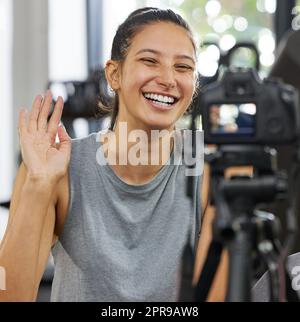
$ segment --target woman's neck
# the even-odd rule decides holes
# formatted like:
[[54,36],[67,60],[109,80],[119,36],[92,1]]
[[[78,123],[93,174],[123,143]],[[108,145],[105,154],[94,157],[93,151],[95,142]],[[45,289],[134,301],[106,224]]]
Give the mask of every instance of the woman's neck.
[[150,181],[168,161],[174,145],[173,130],[130,129],[127,122],[117,122],[113,132],[109,133],[108,143],[104,152],[107,158],[109,153],[114,156],[114,162],[108,162],[116,174],[124,181],[130,184],[142,184]]

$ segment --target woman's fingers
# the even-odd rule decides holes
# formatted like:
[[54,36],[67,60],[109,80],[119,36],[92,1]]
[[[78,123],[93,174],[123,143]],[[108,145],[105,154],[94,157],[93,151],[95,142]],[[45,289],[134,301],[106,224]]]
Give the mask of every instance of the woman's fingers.
[[68,154],[70,154],[71,148],[71,140],[69,136],[64,127],[65,126],[60,125],[58,128],[58,135],[60,143],[59,146],[59,151],[64,152]]
[[19,122],[18,126],[19,130],[19,134],[21,135],[27,131],[27,110],[24,108],[22,108],[19,113]]
[[59,96],[56,103],[52,114],[50,120],[48,124],[48,132],[53,140],[55,137],[57,133],[58,127],[60,122],[63,109],[63,105],[64,103],[62,97]]
[[28,128],[30,132],[33,132],[37,130],[37,123],[43,99],[44,98],[40,95],[38,95],[35,99],[33,103],[33,104],[29,119],[29,126]]
[[47,92],[44,100],[38,117],[38,121],[37,126],[38,124],[38,130],[46,130],[47,128],[47,122],[48,116],[50,112],[52,103],[52,94],[50,90],[47,91]]
[[28,125],[27,126],[26,114],[26,110],[21,110],[19,118],[19,130],[22,131],[27,130],[32,133],[38,130],[47,131],[50,135],[53,140],[55,140],[62,113],[64,103],[62,97],[58,97],[57,101],[50,119],[48,124],[48,117],[51,109],[52,103],[52,94],[49,89],[46,94],[44,100],[41,95],[36,96],[35,100],[34,100],[31,112],[30,112]]

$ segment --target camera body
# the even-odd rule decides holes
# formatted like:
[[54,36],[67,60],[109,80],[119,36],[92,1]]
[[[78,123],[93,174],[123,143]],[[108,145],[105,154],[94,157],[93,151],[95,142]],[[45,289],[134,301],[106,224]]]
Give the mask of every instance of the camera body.
[[218,145],[227,144],[242,144],[277,145],[293,143],[297,141],[299,133],[298,93],[292,86],[284,84],[280,81],[276,79],[267,79],[261,80],[255,69],[233,68],[226,71],[220,81],[209,84],[203,88],[200,97],[200,107],[202,111],[202,120],[204,132],[204,140],[206,144],[214,144]]

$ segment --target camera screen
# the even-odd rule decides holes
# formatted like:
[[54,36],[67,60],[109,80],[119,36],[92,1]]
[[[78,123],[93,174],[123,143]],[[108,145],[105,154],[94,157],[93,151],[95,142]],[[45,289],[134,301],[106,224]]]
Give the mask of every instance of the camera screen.
[[241,103],[239,104],[214,104],[209,107],[209,113],[210,131],[211,135],[231,135],[238,136],[243,135],[250,136],[255,134],[255,124],[256,108],[256,104],[252,103]]

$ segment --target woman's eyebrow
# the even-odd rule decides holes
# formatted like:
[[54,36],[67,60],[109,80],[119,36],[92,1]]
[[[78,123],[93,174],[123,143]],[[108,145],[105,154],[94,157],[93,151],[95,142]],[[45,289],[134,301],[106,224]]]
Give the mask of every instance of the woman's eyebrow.
[[[156,50],[152,49],[141,49],[143,50],[139,50],[135,55],[136,56],[142,53],[148,52],[156,54],[161,56],[162,54],[162,53]],[[191,61],[195,64],[195,61],[191,56],[183,54],[181,55],[177,55],[175,56],[176,58],[187,59]]]

